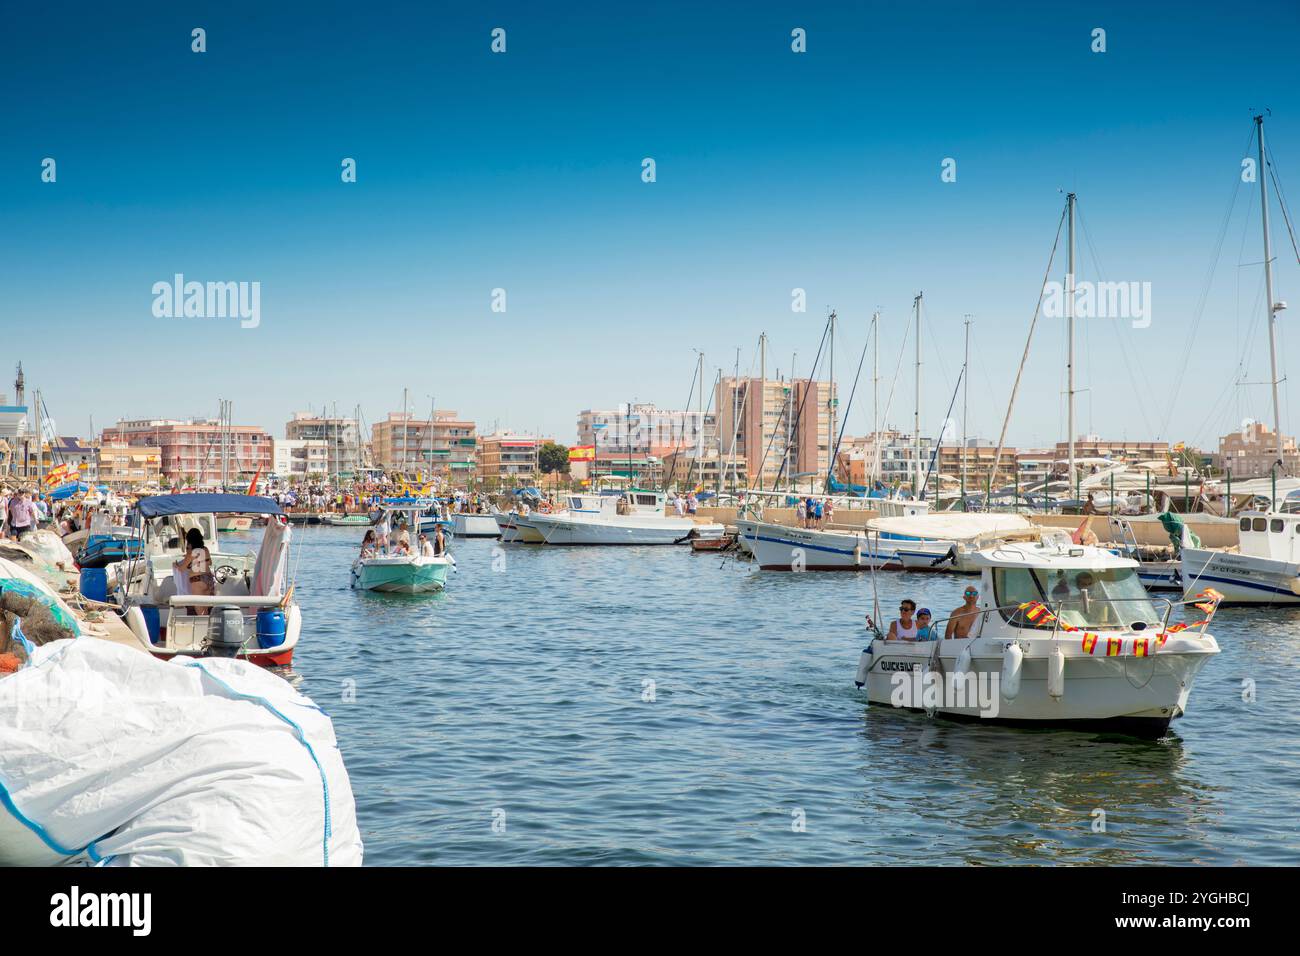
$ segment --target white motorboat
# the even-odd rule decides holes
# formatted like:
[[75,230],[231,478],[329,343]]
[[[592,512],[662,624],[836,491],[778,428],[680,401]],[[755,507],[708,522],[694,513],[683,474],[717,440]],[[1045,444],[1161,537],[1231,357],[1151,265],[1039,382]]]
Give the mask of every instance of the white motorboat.
[[[1170,601],[1159,612],[1137,577],[1137,563],[1100,548],[1075,545],[1063,534],[1038,543],[1012,543],[981,551],[974,557],[981,570],[980,594],[968,638],[927,641],[887,640],[878,633],[861,655],[856,681],[873,705],[890,705],[959,719],[1116,732],[1153,739],[1164,736],[1171,720],[1184,714],[1197,672],[1220,650],[1205,629],[1219,598],[1204,594],[1205,620],[1194,625],[1169,623]],[[942,635],[947,621],[935,621],[935,630]]]
[[1041,532],[1024,517],[1012,514],[946,512],[938,514],[918,514],[870,519],[862,530],[838,529],[801,529],[767,523],[739,520],[736,527],[763,570],[851,570],[892,569],[978,572],[972,557],[982,548],[1013,540],[1037,539]]
[[[278,504],[268,498],[253,495],[192,493],[146,497],[136,505],[141,552],[118,565],[109,599],[120,605],[124,621],[145,649],[157,657],[235,656],[263,666],[290,665],[303,622],[287,576],[287,558],[292,532]],[[215,535],[203,535],[210,559],[214,594],[190,594],[187,575],[177,567],[188,529],[212,530],[217,512],[269,518],[258,551],[239,554],[221,549]]]
[[498,538],[502,533],[495,514],[491,512],[479,513],[455,512],[451,514],[452,532],[455,536],[465,538]]
[[616,494],[568,496],[567,510],[552,514],[532,513],[524,525],[533,527],[549,545],[666,545],[687,543],[698,525],[693,518],[670,516],[665,513],[666,498],[663,492],[635,489]]

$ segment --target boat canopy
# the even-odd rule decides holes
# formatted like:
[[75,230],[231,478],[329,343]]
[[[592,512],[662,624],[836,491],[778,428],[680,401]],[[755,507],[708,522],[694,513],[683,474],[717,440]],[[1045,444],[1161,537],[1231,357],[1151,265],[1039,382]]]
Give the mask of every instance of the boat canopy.
[[145,518],[174,515],[220,513],[283,515],[280,505],[268,497],[223,493],[192,493],[154,496],[141,499],[137,506],[138,513]]
[[865,525],[868,531],[900,536],[963,541],[971,541],[985,537],[1028,533],[1034,531],[1034,527],[1025,517],[1014,514],[993,514],[947,512],[938,514],[873,518]]

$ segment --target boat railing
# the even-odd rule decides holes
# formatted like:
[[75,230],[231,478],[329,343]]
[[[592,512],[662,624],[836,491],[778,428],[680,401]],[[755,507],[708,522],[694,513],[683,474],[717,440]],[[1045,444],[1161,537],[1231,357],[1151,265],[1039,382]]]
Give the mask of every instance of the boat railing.
[[[950,620],[969,616],[975,618],[978,626],[972,626],[972,631],[966,639],[982,636],[990,615],[996,614],[1010,626],[1042,634],[1050,631],[1053,639],[1059,639],[1063,634],[1093,630],[1140,630],[1158,628],[1157,633],[1167,631],[1170,615],[1176,602],[1166,598],[1141,597],[1137,598],[1101,598],[1089,599],[1089,605],[1133,603],[1141,602],[1147,605],[1165,604],[1159,622],[1140,620],[1126,622],[1118,620],[1112,624],[1069,625],[1070,631],[1065,630],[1060,613],[1069,610],[1071,604],[1077,605],[1079,601],[1042,602],[1017,602],[989,607],[978,607],[971,613],[954,613],[944,617],[932,618],[929,626],[932,632],[938,632],[941,640]],[[1026,617],[1029,611],[1036,603],[1051,613],[1051,620],[1038,624]],[[883,639],[887,639],[888,625],[882,630],[873,622],[873,630]],[[1015,621],[1018,615],[1022,623]]]

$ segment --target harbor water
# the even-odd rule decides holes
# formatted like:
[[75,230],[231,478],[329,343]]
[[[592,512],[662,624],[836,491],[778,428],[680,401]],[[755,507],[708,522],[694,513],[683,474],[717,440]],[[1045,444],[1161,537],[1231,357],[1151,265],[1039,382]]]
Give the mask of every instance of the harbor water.
[[[406,596],[351,591],[348,570],[361,535],[357,529],[299,528],[291,561],[305,622],[293,678],[333,719],[354,789],[369,864],[1294,864],[1300,857],[1300,611],[1221,609],[1211,627],[1223,650],[1197,678],[1188,713],[1164,741],[957,724],[868,705],[852,683],[873,589],[870,575],[765,573],[717,554],[693,554],[681,548],[557,548],[465,541],[453,546],[459,567],[443,594]],[[906,596],[946,618],[968,577],[883,573],[875,576],[886,615]]]

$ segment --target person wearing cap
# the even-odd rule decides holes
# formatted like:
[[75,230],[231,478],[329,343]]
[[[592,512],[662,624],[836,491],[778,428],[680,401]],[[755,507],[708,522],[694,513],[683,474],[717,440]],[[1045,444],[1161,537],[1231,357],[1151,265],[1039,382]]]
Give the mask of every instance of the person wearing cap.
[[932,617],[930,609],[926,608],[922,608],[917,611],[917,632],[915,640],[919,642],[925,641],[938,640],[938,635],[931,625]]
[[971,632],[978,618],[979,613],[977,608],[978,588],[973,584],[968,584],[963,591],[963,604],[951,612],[944,634],[944,639],[964,639],[972,636]]

